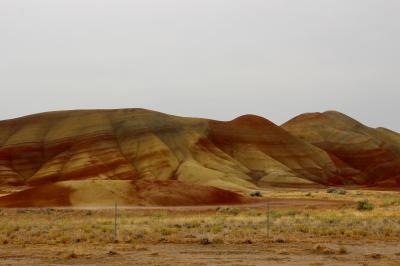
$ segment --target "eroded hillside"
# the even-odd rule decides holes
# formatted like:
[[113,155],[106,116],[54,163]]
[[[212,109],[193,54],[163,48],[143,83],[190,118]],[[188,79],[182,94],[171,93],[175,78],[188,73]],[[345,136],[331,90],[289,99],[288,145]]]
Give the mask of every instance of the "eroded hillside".
[[[123,109],[119,110],[90,110],[50,112],[0,122],[0,185],[5,186],[29,186],[31,190],[0,198],[0,202],[10,205],[20,196],[30,200],[20,204],[43,205],[90,205],[98,203],[106,204],[116,201],[130,205],[167,205],[212,204],[221,201],[217,195],[227,193],[223,201],[237,203],[249,201],[245,197],[238,195],[254,190],[260,182],[272,184],[305,184],[314,182],[329,185],[358,184],[372,184],[395,181],[400,172],[399,151],[399,134],[385,129],[370,129],[343,115],[328,113],[322,119],[317,115],[305,115],[294,119],[280,127],[265,119],[254,115],[246,115],[228,122],[203,119],[178,117],[142,109]],[[45,193],[52,188],[63,193]],[[200,191],[195,198],[191,197],[194,191]]]

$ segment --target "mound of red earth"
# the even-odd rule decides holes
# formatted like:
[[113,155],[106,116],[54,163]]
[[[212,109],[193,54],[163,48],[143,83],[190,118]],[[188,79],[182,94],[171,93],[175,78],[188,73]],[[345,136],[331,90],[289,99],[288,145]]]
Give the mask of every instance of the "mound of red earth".
[[357,184],[364,185],[400,186],[400,134],[383,128],[376,129],[368,127],[353,119],[343,114],[333,111],[329,111],[324,113],[312,113],[300,115],[284,124],[282,128],[291,133],[291,134],[320,148],[327,152],[336,163],[336,164],[345,169],[346,174],[350,175],[353,182]]
[[257,189],[258,185],[263,183],[300,185],[316,183],[327,185],[367,185],[398,184],[400,173],[400,134],[384,129],[371,129],[339,113],[307,114],[299,116],[280,127],[261,117],[248,115],[226,122],[195,118],[184,118],[142,109],[123,109],[119,110],[88,110],[49,112],[0,122],[0,187],[29,188],[0,198],[0,206],[61,206],[106,205],[116,201],[123,205],[185,205],[243,203],[249,200],[243,195]]

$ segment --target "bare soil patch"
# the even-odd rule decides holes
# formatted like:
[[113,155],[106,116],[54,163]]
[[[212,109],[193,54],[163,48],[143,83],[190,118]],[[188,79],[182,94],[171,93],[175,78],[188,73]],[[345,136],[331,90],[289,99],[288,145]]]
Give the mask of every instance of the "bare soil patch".
[[[361,265],[400,265],[399,248],[397,244],[379,243],[350,243],[344,244],[334,243],[324,244],[331,252],[323,253],[315,252],[314,244],[306,242],[284,243],[276,243],[272,242],[263,244],[239,244],[235,245],[217,244],[204,245],[196,244],[163,244],[136,246],[125,244],[93,245],[78,244],[61,246],[62,245],[50,246],[45,245],[5,246],[0,251],[0,265],[134,265],[256,265]],[[347,253],[340,253],[340,249],[346,249]]]

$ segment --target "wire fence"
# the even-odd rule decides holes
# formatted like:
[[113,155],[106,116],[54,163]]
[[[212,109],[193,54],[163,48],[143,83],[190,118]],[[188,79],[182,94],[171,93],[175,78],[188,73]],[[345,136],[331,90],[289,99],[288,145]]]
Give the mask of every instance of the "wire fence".
[[99,209],[65,209],[61,208],[25,209],[0,209],[0,244],[57,244],[80,243],[192,243],[198,242],[231,243],[243,243],[266,242],[276,239],[316,237],[358,238],[368,237],[378,239],[389,239],[400,240],[400,217],[399,212],[382,211],[379,216],[376,212],[367,211],[358,211],[355,205],[346,209],[327,210],[302,206],[296,206],[282,209],[267,201],[264,206],[259,206],[255,208],[240,208],[233,206],[210,207],[205,209],[187,208],[173,210],[169,209],[143,209],[127,208],[116,204],[112,207]]

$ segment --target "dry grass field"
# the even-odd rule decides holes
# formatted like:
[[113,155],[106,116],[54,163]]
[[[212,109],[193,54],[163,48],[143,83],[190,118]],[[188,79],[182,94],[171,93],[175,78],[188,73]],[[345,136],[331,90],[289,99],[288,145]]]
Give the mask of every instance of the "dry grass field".
[[117,217],[117,239],[115,240],[114,208],[70,209],[55,208],[37,209],[0,209],[0,265],[22,264],[27,265],[44,264],[48,265],[93,264],[118,265],[265,265],[400,265],[400,198],[398,192],[388,191],[327,189],[305,189],[275,188],[263,190],[263,195],[270,201],[269,222],[266,204],[239,207],[233,206],[218,207],[214,206],[158,208],[118,208]]

